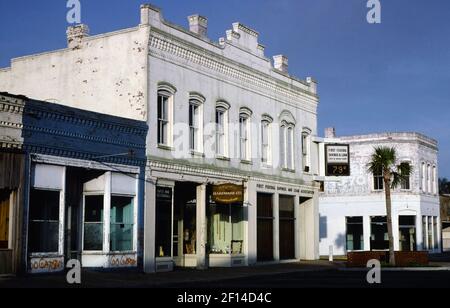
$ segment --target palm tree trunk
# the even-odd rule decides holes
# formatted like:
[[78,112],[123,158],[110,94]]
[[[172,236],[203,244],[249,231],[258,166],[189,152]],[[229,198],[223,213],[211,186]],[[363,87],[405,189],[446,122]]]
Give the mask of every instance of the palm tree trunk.
[[395,266],[395,261],[394,240],[393,236],[392,217],[392,203],[391,199],[390,174],[384,178],[385,192],[386,201],[387,223],[388,234],[389,244],[389,263],[391,266]]

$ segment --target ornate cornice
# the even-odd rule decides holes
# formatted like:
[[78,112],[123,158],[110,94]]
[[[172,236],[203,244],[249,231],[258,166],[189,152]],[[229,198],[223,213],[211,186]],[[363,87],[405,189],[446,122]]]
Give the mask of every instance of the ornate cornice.
[[268,75],[241,64],[236,64],[224,57],[200,48],[182,40],[165,33],[160,30],[152,29],[150,40],[149,54],[165,61],[169,60],[166,54],[171,54],[176,58],[186,60],[203,68],[231,79],[237,80],[239,84],[245,83],[247,88],[279,101],[282,96],[282,102],[307,111],[317,113],[317,102],[318,96],[311,92],[289,84],[281,80],[276,79]]

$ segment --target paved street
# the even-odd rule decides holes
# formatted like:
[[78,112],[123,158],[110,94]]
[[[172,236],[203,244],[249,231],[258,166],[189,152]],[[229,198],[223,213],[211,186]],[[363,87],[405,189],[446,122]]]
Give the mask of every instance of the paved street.
[[[189,269],[178,269],[172,272],[146,275],[136,271],[107,272],[83,270],[81,287],[87,288],[94,287],[154,288],[210,288],[213,284],[215,288],[246,288],[250,289],[267,288],[276,288],[357,287],[373,287],[366,282],[366,271],[347,271],[342,262],[330,263],[326,261],[315,261],[290,264],[266,265],[243,268],[223,269],[210,269],[206,271],[200,271]],[[382,271],[382,285],[377,287],[450,287],[450,271],[437,271],[435,267],[427,271]],[[67,284],[63,274],[20,277],[0,277],[0,288],[51,287],[63,288],[72,286]],[[440,265],[450,265],[441,262]]]

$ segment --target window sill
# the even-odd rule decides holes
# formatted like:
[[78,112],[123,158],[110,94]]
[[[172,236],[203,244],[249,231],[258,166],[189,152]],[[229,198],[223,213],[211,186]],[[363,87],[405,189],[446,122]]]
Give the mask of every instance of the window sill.
[[162,144],[158,144],[157,147],[160,149],[164,150],[173,151],[174,149],[173,147],[166,145]]
[[230,159],[230,158],[223,156],[219,156],[221,155],[217,156],[216,155],[216,159],[224,161],[228,161],[229,163]]
[[204,153],[193,150],[190,150],[190,152],[191,156],[199,158],[203,158],[205,157]]
[[253,162],[249,160],[241,159],[241,164],[252,165],[253,163]]
[[262,162],[261,165],[262,169],[263,168],[269,169],[273,167],[270,163],[266,163]]
[[283,173],[284,172],[295,173],[295,169],[286,168],[282,168]]

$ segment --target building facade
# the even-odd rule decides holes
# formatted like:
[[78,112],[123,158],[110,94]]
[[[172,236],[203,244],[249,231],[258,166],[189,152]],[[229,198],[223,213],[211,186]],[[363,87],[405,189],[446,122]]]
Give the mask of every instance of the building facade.
[[442,225],[442,250],[446,252],[450,251],[450,196],[445,194],[440,196],[441,215]]
[[89,36],[87,25],[78,25],[67,30],[69,48],[12,60],[12,67],[0,70],[0,89],[98,112],[146,121],[152,133],[147,136],[147,158],[145,196],[144,267],[145,272],[169,270],[175,265],[203,268],[210,266],[240,266],[264,262],[279,262],[284,260],[317,259],[319,255],[318,185],[314,182],[319,172],[319,146],[314,137],[317,133],[317,83],[311,78],[301,80],[289,75],[287,57],[280,55],[271,60],[266,57],[256,31],[240,23],[235,23],[217,43],[207,38],[207,19],[199,15],[188,16],[189,30],[167,22],[159,9],[149,5],[141,5],[139,26],[111,33]]
[[33,100],[23,97],[0,92],[0,260],[0,273],[44,273],[62,271],[69,259],[79,259],[84,267],[116,268],[123,267],[137,267],[143,256],[143,225],[145,160],[145,144],[147,133],[147,126],[145,122],[126,119],[90,112],[56,104]]
[[341,178],[325,177],[324,188],[320,195],[320,255],[329,255],[330,251],[335,255],[344,255],[350,251],[388,250],[389,246],[387,228],[385,197],[382,177],[371,175],[367,170],[367,164],[376,146],[394,147],[397,152],[398,163],[409,162],[413,168],[409,180],[402,183],[400,187],[392,191],[392,214],[394,245],[395,250],[405,251],[426,250],[432,252],[439,252],[441,247],[439,198],[438,193],[438,161],[437,157],[438,149],[436,141],[418,133],[388,133],[342,137],[336,138],[332,133],[325,137],[325,143],[335,143],[350,144],[350,176]]

